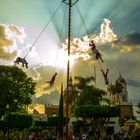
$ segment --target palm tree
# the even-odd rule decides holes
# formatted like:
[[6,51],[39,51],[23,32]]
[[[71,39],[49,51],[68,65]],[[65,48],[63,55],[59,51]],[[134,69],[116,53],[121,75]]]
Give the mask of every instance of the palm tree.
[[87,78],[77,76],[76,78],[75,76],[75,82],[72,89],[70,96],[74,101],[75,99],[75,103],[78,105],[85,105],[87,104],[98,105],[102,102],[108,102],[108,99],[106,97],[106,93],[105,91],[95,87],[94,84],[95,78],[93,77],[85,77]]

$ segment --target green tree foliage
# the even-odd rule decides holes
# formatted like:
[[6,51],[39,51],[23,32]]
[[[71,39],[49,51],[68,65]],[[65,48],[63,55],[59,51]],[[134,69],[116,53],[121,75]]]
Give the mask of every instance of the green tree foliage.
[[34,126],[38,127],[42,126],[40,127],[44,127],[48,126],[48,125],[47,121],[39,120],[34,120]]
[[77,104],[78,105],[88,105],[90,104],[99,105],[100,103],[105,101],[107,103],[109,102],[107,98],[106,97],[106,93],[105,91],[95,87],[94,84],[94,79],[95,81],[94,77],[86,77],[88,78],[80,77],[75,77],[75,82],[73,86],[72,93],[71,92],[70,96],[73,96],[69,98],[73,98]]
[[[73,95],[69,95],[76,97],[75,103],[73,106],[72,110],[75,116],[83,118],[83,122],[87,122],[94,127],[94,129],[95,133],[98,128],[97,135],[98,136],[99,132],[99,130],[104,133],[107,131],[105,131],[110,119],[110,117],[114,117],[119,116],[119,109],[115,107],[113,107],[107,106],[109,102],[106,95],[107,95],[106,91],[103,90],[95,87],[94,84],[94,77],[89,77],[85,78],[81,77],[75,77],[75,81],[72,92]],[[106,104],[106,106],[103,106],[103,104]]]
[[119,83],[114,84],[116,85],[111,85],[108,87],[108,91],[112,94],[117,94],[121,93],[123,88],[121,84]]
[[46,120],[34,120],[33,126],[30,128],[30,131],[34,131],[35,132],[40,131],[41,133],[41,131],[49,126]]
[[[72,126],[73,126],[73,133],[74,135],[77,136],[77,137],[80,136],[80,134],[81,132],[80,131],[85,131],[85,129],[87,129],[90,126],[84,121],[83,120],[77,120],[77,121],[72,122]],[[79,130],[81,130],[79,131]]]
[[[47,120],[48,126],[57,126],[59,118],[58,116],[54,116],[52,117],[48,117]],[[66,119],[64,116],[63,121],[64,122],[60,122],[64,125],[62,126],[65,126],[65,121],[66,123],[65,119]]]
[[101,134],[101,131],[103,135],[100,136],[103,137],[105,135],[107,126],[108,126],[110,118],[113,117],[115,117],[119,116],[120,113],[120,109],[117,107],[105,106],[97,105],[99,106],[91,105],[82,105],[84,106],[80,105],[82,106],[77,106],[74,111],[74,112],[76,116],[76,117],[80,117],[89,122],[91,123],[94,128],[94,130],[96,130],[100,131]]
[[[31,103],[31,97],[35,92],[35,85],[37,85],[33,82],[32,78],[27,76],[25,72],[21,71],[23,70],[18,68],[19,67],[9,66],[0,66],[0,117],[2,117],[5,113],[5,111],[11,112],[15,112],[23,109],[23,105],[27,105]],[[7,106],[8,104],[8,109],[6,108]]]
[[13,128],[22,129],[31,127],[33,123],[33,117],[30,115],[19,113],[9,113],[11,114],[7,114],[4,121],[5,121],[6,128],[7,127],[12,129]]
[[119,114],[120,111],[118,107],[104,106],[96,105],[98,106],[92,105],[83,105],[81,106],[77,106],[75,109],[75,115],[78,117],[86,118],[88,119],[92,119],[90,120],[98,118],[107,119],[111,117],[115,117],[120,115]]
[[0,120],[0,130],[3,130],[4,126],[4,120]]

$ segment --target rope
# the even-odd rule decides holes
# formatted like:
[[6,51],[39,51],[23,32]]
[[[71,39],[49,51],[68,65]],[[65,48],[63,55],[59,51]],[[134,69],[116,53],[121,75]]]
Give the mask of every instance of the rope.
[[[63,21],[60,34],[59,46],[61,45],[62,40],[62,36],[64,24],[66,12],[66,6],[65,9],[64,14]],[[58,46],[56,57],[55,64],[54,74],[56,70],[56,65],[59,51],[59,48]]]
[[98,63],[99,63],[101,70],[102,68],[102,66],[99,60]]
[[[80,10],[77,4],[76,3],[76,8],[81,20],[84,27],[87,35],[89,35],[89,33],[83,18],[81,14]],[[97,60],[101,69],[103,69],[101,64],[99,60]]]
[[24,57],[24,59],[25,59],[34,46],[42,34],[45,30],[48,25],[52,19],[56,14],[59,8],[61,7],[62,3],[62,1],[60,4],[50,19],[46,24],[42,30],[39,34],[34,42]]
[[[82,17],[80,11],[78,7],[78,5],[76,5],[77,10],[80,17],[83,25],[87,34],[89,35],[89,33],[83,18]],[[97,60],[101,69],[103,69],[101,64],[99,60]],[[96,79],[95,81],[95,86],[96,84]]]
[[[76,3],[76,8],[81,20],[84,27],[87,35],[89,35],[89,33],[83,18],[81,14],[80,10],[77,4]],[[102,70],[102,66],[99,60],[98,61],[99,65]],[[96,86],[96,81],[95,84]]]
[[[76,3],[76,8],[81,20],[87,34],[89,35],[89,33],[83,18],[81,14],[80,10],[77,4]],[[99,63],[101,70],[102,68],[102,66],[99,60],[98,63]]]
[[76,3],[76,8],[81,20],[87,34],[89,35],[89,33],[85,23],[80,11],[80,10],[77,4]]

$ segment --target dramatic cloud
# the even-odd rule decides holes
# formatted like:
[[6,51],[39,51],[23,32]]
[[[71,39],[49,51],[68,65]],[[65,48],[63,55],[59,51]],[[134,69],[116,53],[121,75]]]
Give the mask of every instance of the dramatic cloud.
[[128,78],[127,80],[126,80],[128,85],[131,86],[136,87],[140,87],[140,79],[138,80],[136,80]]
[[0,59],[4,60],[3,59],[9,60],[13,58],[16,54],[16,51],[12,50],[11,47],[14,43],[14,41],[8,38],[6,31],[6,26],[2,25],[0,25]]
[[1,24],[0,27],[0,59],[5,60],[11,60],[18,54],[17,47],[17,41],[22,42],[23,42],[23,38],[26,36],[24,36],[24,32],[23,28],[19,27],[15,25],[7,25]]
[[[140,84],[133,79],[129,80],[127,75],[131,75],[131,73],[137,74],[139,70],[139,66],[135,66],[138,62],[139,58],[139,52],[140,46],[139,48],[140,40],[139,42],[140,33],[132,32],[123,36],[117,36],[110,26],[111,26],[111,21],[108,19],[104,19],[100,27],[100,31],[98,34],[94,34],[86,35],[81,38],[75,38],[71,39],[71,57],[70,61],[71,63],[70,70],[70,74],[73,78],[76,76],[94,76],[94,67],[96,66],[97,72],[96,70],[97,79],[96,84],[101,88],[106,90],[106,88],[102,74],[100,70],[103,69],[109,68],[109,77],[110,81],[114,83],[118,77],[118,73],[120,69],[123,76],[128,79],[128,87],[132,86],[136,88]],[[53,103],[57,104],[59,100],[60,85],[63,81],[64,87],[66,87],[66,77],[67,55],[67,47],[68,39],[62,45],[62,49],[57,50],[58,42],[55,42],[51,44],[47,45],[47,47],[54,46],[48,51],[45,44],[40,46],[45,46],[45,49],[39,47],[37,53],[39,56],[33,55],[34,59],[31,59],[31,55],[37,52],[33,50],[29,54],[28,63],[29,61],[29,69],[22,69],[37,82],[36,95],[33,102],[38,104]],[[27,42],[25,42],[26,38],[25,37],[24,29],[20,27],[13,25],[2,25],[0,28],[0,36],[3,41],[0,41],[0,51],[5,57],[4,50],[8,56],[13,55],[9,52],[16,52],[11,59],[15,57],[17,53],[24,56],[27,52],[27,50],[32,46]],[[97,48],[101,53],[105,63],[103,63],[99,60],[96,60],[89,45],[90,40],[94,40]],[[50,86],[46,81],[50,80],[50,79],[55,72],[55,70],[58,74],[53,87]],[[131,65],[131,70],[127,71],[130,67]],[[50,59],[47,58],[51,55]],[[42,53],[45,54],[43,57]],[[136,90],[134,88],[133,92]],[[8,48],[12,48],[11,50]],[[53,51],[56,50],[56,52]],[[126,62],[129,61],[129,63]]]
[[[89,36],[87,35],[82,38],[73,38],[71,41],[71,60],[70,62],[74,61],[74,65],[70,68],[70,72],[74,79],[74,76],[94,76],[94,67],[96,66],[97,70],[96,72],[97,78],[97,82],[96,80],[97,85],[100,85],[100,87],[106,90],[106,86],[105,86],[103,77],[101,72],[101,68],[105,68],[103,69],[109,68],[109,77],[110,81],[114,83],[116,79],[117,79],[119,75],[119,71],[121,71],[123,76],[128,79],[127,75],[131,75],[131,73],[137,74],[139,70],[139,65],[138,67],[134,66],[136,65],[138,61],[139,55],[138,51],[132,51],[138,49],[139,49],[139,42],[137,41],[139,37],[139,33],[130,33],[124,36],[117,36],[110,27],[111,21],[107,19],[104,19],[101,25],[100,31],[99,35],[91,35]],[[49,94],[55,92],[55,90],[60,91],[60,86],[61,82],[64,82],[66,86],[66,72],[62,71],[61,69],[57,69],[58,75],[56,78],[55,85],[52,87],[45,83],[45,81],[49,80],[54,73],[51,72],[54,71],[54,67],[50,66],[41,65],[36,67],[32,69],[30,69],[30,73],[38,83],[36,90],[37,94],[38,95],[40,100],[36,103],[41,103],[41,101],[46,102],[42,100],[44,96]],[[102,56],[105,62],[106,63],[102,63],[100,60],[96,60],[92,53],[92,51],[90,47],[89,46],[89,42],[92,38],[93,39],[103,56]],[[67,54],[67,39],[66,41],[63,45],[62,51],[61,49],[60,51],[62,56]],[[128,82],[128,87],[132,86],[132,82],[131,84],[129,79]],[[63,63],[63,61],[64,57],[59,63]],[[49,102],[53,102],[50,97]],[[126,70],[130,68],[131,65],[131,69],[128,71]],[[131,77],[131,81],[135,82],[134,81]],[[129,61],[129,63],[126,62]]]
[[103,21],[100,27],[100,32],[98,36],[96,36],[94,40],[96,41],[94,42],[104,43],[111,42],[117,40],[117,36],[113,31],[110,26],[111,22],[110,20],[105,18],[104,20],[103,18]]
[[[102,23],[100,27],[100,30],[99,35],[97,35],[93,34],[84,36],[82,39],[78,38],[73,38],[71,41],[71,57],[72,61],[79,60],[87,60],[93,58],[93,54],[91,50],[91,46],[89,46],[89,42],[92,40],[94,40],[95,43],[100,46],[109,43],[107,44],[114,42],[116,39],[117,41],[117,36],[113,31],[110,26],[111,22],[110,20],[105,18]],[[66,39],[66,43],[64,44],[63,45],[63,49],[67,52],[68,41]]]
[[[133,0],[108,0],[104,3],[100,0],[91,0],[85,1],[80,0],[77,4],[80,10],[80,17],[78,14],[77,10],[74,5],[72,10],[71,37],[75,37],[71,41],[70,73],[71,77],[78,76],[94,76],[94,67],[96,67],[96,86],[106,90],[106,86],[101,72],[101,67],[105,70],[109,67],[109,78],[112,83],[119,77],[119,70],[128,83],[128,93],[134,101],[139,101],[139,96],[140,90],[138,82],[140,78],[139,74],[140,68],[139,64],[140,56],[140,16],[140,0],[131,1]],[[33,102],[46,103],[45,100],[46,96],[52,104],[55,100],[48,95],[56,91],[54,90],[60,91],[61,81],[66,87],[67,53],[67,40],[65,40],[67,36],[67,15],[68,10],[66,4],[62,3],[62,7],[57,12],[53,19],[52,16],[62,1],[61,0],[47,1],[36,1],[32,0],[28,1],[21,1],[17,0],[13,1],[8,1],[4,0],[0,5],[0,12],[1,14],[0,19],[1,23],[15,23],[6,25],[2,24],[0,26],[0,64],[11,65],[16,56],[24,57],[38,36],[45,24],[51,19],[52,19],[49,25],[39,38],[26,59],[29,64],[29,69],[22,69],[37,82],[36,93]],[[92,38],[96,45],[97,49],[101,52],[104,63],[99,60],[96,60],[91,49],[89,46],[89,42]],[[53,88],[44,82],[51,78],[56,70],[58,74]],[[33,108],[40,110],[44,108],[38,105],[33,105]],[[59,41],[63,45],[62,50]],[[84,20],[81,23],[81,16]],[[60,38],[61,30],[63,35]],[[21,64],[16,66],[21,67]],[[56,98],[58,100],[57,95]]]
[[136,32],[133,32],[129,33],[125,35],[118,38],[119,39],[114,42],[113,43],[112,47],[115,47],[119,49],[121,53],[131,53],[135,51],[135,53],[140,50],[140,34]]
[[41,104],[53,104],[51,103],[56,104],[58,105],[59,103],[60,93],[57,92],[59,91],[53,91],[55,92],[51,92],[50,94],[44,94],[41,96],[36,98],[34,103]]
[[99,48],[104,52],[102,53],[106,53],[108,51],[110,52],[118,55],[119,54],[126,54],[135,55],[135,57],[139,56],[137,55],[136,54],[139,52],[140,48],[140,34],[136,32],[133,32],[129,33],[123,36],[118,37],[115,41],[110,42],[103,44],[99,44]]
[[136,32],[132,32],[128,34],[119,38],[116,42],[116,44],[121,45],[127,45],[125,46],[130,45],[128,46],[140,45],[140,34]]
[[[100,31],[99,34],[95,35],[96,34],[87,35],[80,39],[81,38],[75,38],[71,39],[71,60],[72,62],[85,60],[85,61],[90,60],[89,63],[96,60],[94,56],[90,46],[89,47],[89,42],[93,39],[95,43],[97,48],[103,56],[103,58],[107,59],[118,59],[121,55],[126,54],[130,54],[133,50],[133,52],[137,53],[140,48],[139,43],[140,34],[135,32],[132,32],[120,37],[115,34],[111,28],[111,22],[110,20],[105,18],[102,23],[100,27]],[[66,55],[67,51],[67,41],[68,43],[67,39],[65,44],[63,44],[63,48],[65,52]],[[132,54],[137,56],[134,56],[137,58],[138,55],[136,54]],[[131,58],[130,55],[129,57]]]

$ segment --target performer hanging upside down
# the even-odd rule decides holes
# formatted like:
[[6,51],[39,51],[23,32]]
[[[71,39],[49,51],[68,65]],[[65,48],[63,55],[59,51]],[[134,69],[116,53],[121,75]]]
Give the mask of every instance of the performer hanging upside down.
[[101,70],[104,77],[105,83],[107,86],[109,83],[108,75],[109,69],[107,69],[106,74],[103,70],[102,68]]
[[95,55],[95,58],[98,60],[99,57],[103,63],[104,62],[99,51],[96,49],[96,45],[94,44],[93,39],[89,44],[89,46],[92,46],[92,50]]
[[56,79],[57,72],[54,72],[56,73],[52,76],[51,80],[46,82],[47,83],[49,83],[52,87],[54,85],[55,77]]
[[26,60],[24,59],[26,58],[16,57],[18,58],[14,61],[15,65],[21,63],[23,68],[25,65],[27,69],[28,68],[28,64]]

